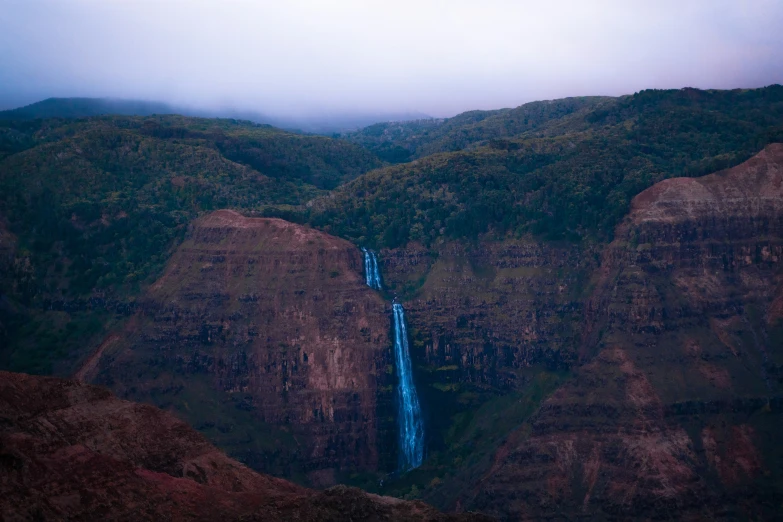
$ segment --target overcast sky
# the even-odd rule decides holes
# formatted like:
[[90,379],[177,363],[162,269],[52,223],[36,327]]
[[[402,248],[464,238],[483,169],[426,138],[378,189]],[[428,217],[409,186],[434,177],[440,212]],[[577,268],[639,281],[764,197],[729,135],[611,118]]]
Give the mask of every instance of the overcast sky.
[[51,96],[110,96],[303,115],[310,113],[419,111],[437,116],[449,116],[465,110],[516,106],[528,101],[577,95],[626,94],[645,88],[723,88],[756,87],[783,82],[783,0],[581,0],[577,1],[445,0],[253,0],[242,1],[220,0],[0,0],[0,106],[15,106]]

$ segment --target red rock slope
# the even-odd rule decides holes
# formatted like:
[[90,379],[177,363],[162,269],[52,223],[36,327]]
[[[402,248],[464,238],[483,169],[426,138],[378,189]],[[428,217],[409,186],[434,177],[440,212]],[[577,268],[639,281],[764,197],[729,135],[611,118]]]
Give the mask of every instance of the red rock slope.
[[783,327],[779,305],[783,291],[783,145],[775,143],[741,166],[701,178],[665,180],[635,197],[627,220],[620,226],[596,276],[596,290],[587,305],[582,357],[586,362],[572,380],[554,393],[529,423],[509,435],[486,471],[460,499],[461,505],[505,517],[534,520],[583,517],[608,520],[645,519],[770,519],[783,502],[783,451],[779,443],[783,425]]
[[184,423],[154,407],[120,400],[101,388],[67,380],[0,372],[0,520],[266,520],[450,520],[459,518],[443,515],[426,505],[366,494],[356,489],[337,487],[321,493],[305,489],[286,481],[259,474],[230,459]]
[[376,470],[379,466],[378,448],[383,439],[378,410],[392,399],[391,376],[386,367],[391,364],[390,316],[383,298],[363,284],[361,252],[349,242],[312,229],[278,219],[248,218],[224,209],[195,221],[186,239],[172,257],[163,276],[149,290],[132,327],[115,342],[104,343],[105,349],[80,373],[86,380],[107,385],[123,398],[148,402],[174,411],[254,468],[286,476],[307,474],[314,485],[334,484],[338,470]]

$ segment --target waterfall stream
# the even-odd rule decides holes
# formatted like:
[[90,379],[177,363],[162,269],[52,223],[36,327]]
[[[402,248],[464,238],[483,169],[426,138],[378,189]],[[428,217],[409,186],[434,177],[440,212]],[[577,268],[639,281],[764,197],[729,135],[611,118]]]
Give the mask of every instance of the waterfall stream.
[[[398,380],[398,423],[399,467],[402,472],[421,466],[424,455],[424,426],[417,392],[413,381],[412,370],[403,305],[393,302],[394,343],[395,363]],[[382,286],[376,253],[363,247],[366,284],[375,290],[381,290]]]
[[401,471],[406,471],[420,466],[423,460],[424,452],[424,430],[420,406],[415,386],[413,382],[404,310],[401,304],[393,303],[393,309],[395,336],[395,354],[398,380],[399,432],[400,464]]
[[372,288],[380,291],[382,288],[381,280],[378,265],[376,254],[372,251],[365,248],[362,248],[364,255],[365,274],[366,284]]

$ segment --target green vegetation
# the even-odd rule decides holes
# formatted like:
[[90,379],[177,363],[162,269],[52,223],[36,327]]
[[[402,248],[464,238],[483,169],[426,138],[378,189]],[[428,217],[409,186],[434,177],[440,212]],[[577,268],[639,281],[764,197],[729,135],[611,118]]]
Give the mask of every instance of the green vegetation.
[[[51,359],[60,360],[64,346],[50,352],[39,347],[23,356],[12,355],[26,344],[23,333],[32,331],[29,325],[15,329],[31,320],[23,310],[43,310],[51,302],[98,297],[109,301],[130,299],[159,274],[190,221],[200,214],[225,207],[264,213],[269,206],[276,206],[275,214],[286,215],[286,209],[303,204],[330,187],[380,165],[376,157],[355,145],[326,138],[287,133],[270,127],[232,120],[209,120],[176,116],[124,117],[114,116],[75,120],[0,121],[0,215],[19,240],[13,269],[0,274],[0,292],[23,306],[14,313],[0,309],[0,333],[6,330],[10,353],[1,354],[6,368],[44,373],[53,372]],[[35,334],[37,339],[54,339],[55,331]],[[42,324],[58,325],[61,320],[41,319]]]
[[13,350],[0,351],[0,367],[18,372],[47,375],[71,375],[77,370],[85,355],[85,346],[97,346],[111,329],[119,323],[116,317],[103,309],[66,312],[49,310],[45,313],[31,313],[10,315],[7,319],[9,329],[13,334],[10,339],[5,340]]
[[28,147],[5,158],[0,164],[0,211],[28,253],[38,291],[72,296],[89,294],[94,290],[115,291],[128,288],[158,272],[167,259],[168,250],[190,220],[201,213],[220,208],[234,208],[259,211],[272,204],[299,205],[331,186],[380,164],[374,157],[354,146],[326,138],[302,136],[244,122],[166,116],[141,118],[108,117],[73,121],[50,120],[31,123],[6,122],[6,136],[18,136],[19,148]]
[[738,164],[771,142],[783,141],[783,86],[773,86],[763,89],[742,91],[650,90],[599,104],[588,111],[579,111],[566,118],[549,120],[538,128],[509,139],[491,139],[488,144],[473,150],[427,156],[414,162],[373,171],[341,187],[328,197],[314,204],[309,220],[316,226],[360,244],[395,247],[412,240],[428,245],[442,238],[470,239],[488,233],[497,236],[533,234],[546,239],[610,239],[615,225],[627,211],[632,197],[662,179],[679,176],[698,176]]
[[437,505],[449,505],[477,474],[486,472],[490,465],[492,456],[514,431],[525,433],[527,421],[549,395],[571,376],[566,372],[552,372],[530,367],[525,376],[526,383],[518,391],[497,395],[478,388],[471,391],[442,390],[433,379],[422,391],[428,398],[424,404],[438,404],[437,410],[428,413],[428,454],[423,466],[402,475],[393,474],[384,478],[382,485],[376,475],[358,475],[348,478],[350,482],[373,492],[409,499],[422,498]]
[[[294,134],[249,122],[165,116],[0,121],[0,232],[7,227],[18,239],[12,264],[0,267],[0,368],[66,376],[125,316],[111,303],[128,305],[158,276],[193,219],[214,209],[227,208],[307,223],[360,245],[394,248],[415,240],[430,249],[419,267],[386,289],[404,300],[415,295],[426,303],[440,277],[452,285],[453,268],[435,260],[442,241],[463,242],[524,236],[592,245],[607,241],[635,195],[660,180],[676,176],[697,176],[738,164],[771,142],[783,141],[783,86],[737,91],[651,90],[620,98],[577,98],[527,104],[515,109],[468,112],[450,119],[378,124],[338,140]],[[509,434],[524,438],[528,420],[544,399],[570,376],[555,366],[520,369],[519,386],[511,393],[461,380],[456,364],[414,370],[427,416],[428,458],[423,467],[401,477],[388,477],[381,488],[374,473],[349,476],[352,482],[383,493],[449,504],[470,481],[469,475],[487,471],[491,457]],[[299,472],[291,433],[278,427],[257,424],[242,393],[215,395],[208,381],[187,380],[162,368],[140,396],[163,403],[233,454],[252,465],[290,476]],[[500,315],[506,294],[498,281],[512,272],[472,260],[464,272],[472,282],[450,291],[461,298],[486,300]],[[566,290],[579,299],[590,293],[589,273],[580,271]],[[674,390],[692,376],[661,371],[659,389]],[[576,338],[575,322],[563,311],[563,345]],[[769,332],[771,346],[783,338],[783,322]],[[456,328],[468,337],[469,321],[457,315]],[[420,354],[424,342],[411,327],[413,345]],[[666,295],[666,303],[678,303],[680,294]],[[735,327],[739,335],[752,335],[751,329]],[[679,348],[686,341],[678,338],[668,344]],[[760,321],[749,308],[750,322]]]
[[[29,294],[90,295],[93,291],[131,293],[161,270],[170,249],[193,217],[216,208],[234,208],[297,221],[308,220],[313,225],[361,244],[394,247],[413,240],[429,246],[442,238],[469,239],[485,234],[499,236],[531,234],[550,239],[607,239],[637,193],[665,177],[700,175],[739,163],[770,142],[783,139],[783,87],[773,86],[764,89],[741,91],[646,91],[617,99],[594,97],[530,103],[515,109],[469,112],[450,119],[374,125],[349,138],[369,146],[382,142],[406,148],[413,156],[471,146],[471,150],[430,155],[414,162],[365,172],[382,165],[378,157],[345,141],[289,133],[248,122],[166,116],[6,121],[0,123],[0,208],[30,262]],[[389,131],[396,124],[406,135],[396,138]],[[336,187],[327,197],[316,197]]]
[[429,119],[400,122],[377,123],[353,133],[347,133],[341,136],[374,152],[386,162],[399,163],[441,152],[450,152],[462,150],[472,145],[494,139],[516,136],[555,121],[578,115],[611,102],[613,98],[599,97],[578,97],[558,100],[532,102],[513,109],[504,109],[489,111],[469,111],[447,119]]

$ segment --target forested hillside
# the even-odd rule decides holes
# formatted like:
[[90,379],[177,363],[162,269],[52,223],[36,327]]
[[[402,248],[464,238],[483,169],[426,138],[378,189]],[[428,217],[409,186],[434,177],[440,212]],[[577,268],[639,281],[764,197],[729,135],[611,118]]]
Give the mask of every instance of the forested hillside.
[[377,123],[354,133],[346,133],[342,137],[367,148],[386,161],[393,163],[401,163],[436,153],[458,151],[492,139],[516,136],[560,120],[566,120],[610,103],[614,100],[607,97],[578,97],[528,103],[513,109],[504,109],[488,111],[470,111],[445,119],[422,119],[413,121]]
[[[620,217],[626,213],[632,197],[662,179],[678,176],[698,176],[740,163],[771,142],[783,140],[783,86],[772,86],[758,90],[704,91],[689,89],[663,91],[649,90],[613,100],[591,99],[590,109],[574,110],[560,118],[542,118],[542,123],[533,129],[499,138],[497,128],[513,128],[520,110],[501,112],[453,130],[451,135],[461,136],[476,132],[475,142],[486,141],[485,145],[470,150],[430,155],[416,161],[374,171],[346,185],[315,204],[310,218],[312,224],[361,244],[395,247],[412,240],[430,244],[440,238],[474,238],[488,231],[498,235],[531,233],[544,238],[578,240],[586,237],[607,240]],[[481,133],[481,124],[490,129]]]
[[[161,269],[190,221],[203,212],[226,207],[260,212],[268,205],[301,205],[321,192],[382,164],[374,155],[352,144],[321,137],[304,136],[246,122],[187,118],[178,116],[146,117],[109,116],[78,120],[7,121],[0,124],[3,157],[0,161],[0,214],[7,230],[18,238],[14,263],[0,278],[5,299],[35,309],[99,296],[104,300],[129,299]],[[35,351],[19,351],[27,362],[9,363],[9,351],[3,349],[4,367],[47,373],[50,360],[58,358],[51,350],[66,350],[67,338],[80,339],[77,326],[39,325],[24,313],[8,312],[14,308],[9,304],[0,310],[8,318],[0,321],[0,336],[12,337],[3,344],[12,347],[36,338]],[[46,332],[62,332],[49,339]]]
[[50,98],[15,109],[0,111],[0,120],[27,120],[57,118],[82,118],[103,115],[116,115],[145,116],[155,114],[170,114],[176,112],[173,107],[165,103],[136,100],[128,100],[104,98]]
[[[530,234],[543,239],[607,240],[634,195],[658,181],[672,176],[697,176],[740,163],[768,143],[783,140],[783,86],[741,91],[651,90],[615,99],[594,97],[538,102],[500,111],[472,111],[444,121],[424,120],[407,124],[377,124],[353,136],[369,148],[389,160],[384,147],[402,147],[416,157],[433,150],[469,149],[429,155],[410,163],[387,166],[372,152],[348,141],[294,134],[247,122],[167,116],[130,117],[107,116],[84,119],[10,120],[0,122],[0,216],[17,243],[13,266],[4,272],[4,293],[20,303],[69,301],[76,298],[132,296],[161,269],[190,219],[217,208],[233,208],[305,222],[361,245],[396,247],[413,240],[429,246],[443,239],[472,239],[487,233],[494,238]],[[26,329],[18,339],[30,339],[36,324],[20,318]],[[390,128],[405,131],[395,139]],[[16,331],[6,325],[0,333]]]

